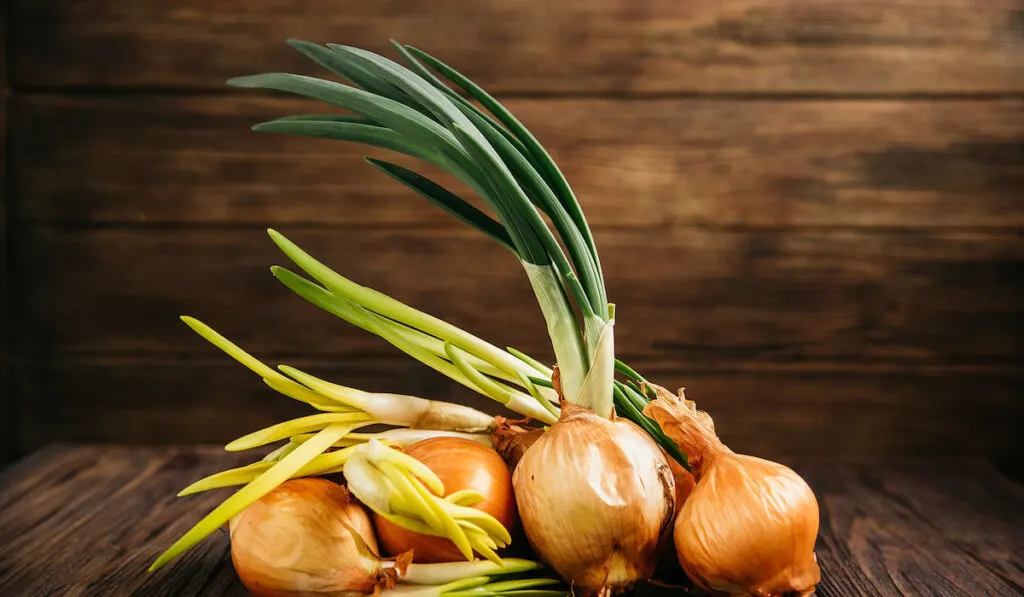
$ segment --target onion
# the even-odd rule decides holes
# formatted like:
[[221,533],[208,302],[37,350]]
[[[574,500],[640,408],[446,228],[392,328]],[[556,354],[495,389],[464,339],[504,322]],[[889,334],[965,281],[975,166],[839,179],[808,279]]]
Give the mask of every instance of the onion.
[[[420,461],[436,474],[443,484],[447,495],[464,490],[474,490],[485,496],[485,500],[472,506],[491,515],[511,532],[516,524],[516,510],[510,473],[505,463],[496,451],[477,442],[455,437],[437,437],[418,442],[405,449],[404,453]],[[412,551],[416,562],[454,562],[466,559],[449,539],[415,532],[393,523],[374,512],[374,521],[384,553],[395,555]]]
[[320,478],[304,478],[285,482],[249,506],[230,522],[231,554],[235,569],[246,588],[257,597],[279,597],[300,594],[333,594],[345,591],[370,592],[379,586],[386,585],[399,574],[405,562],[382,562],[375,554],[377,547],[369,517],[360,504],[354,500],[345,488]]
[[539,557],[572,583],[576,594],[585,596],[619,591],[650,577],[656,565],[659,545],[671,524],[675,498],[674,480],[666,458],[652,438],[634,424],[624,419],[608,420],[572,403],[563,403],[560,419],[527,450],[514,472],[513,481],[521,519],[530,543]]
[[655,419],[664,431],[688,454],[697,483],[677,516],[673,536],[679,562],[691,580],[704,589],[731,594],[750,594],[762,597],[811,594],[821,574],[813,551],[818,529],[819,513],[815,495],[801,477],[781,464],[750,456],[735,454],[718,439],[710,416],[680,394],[678,398],[663,388],[657,388],[659,397],[647,405],[644,412]]

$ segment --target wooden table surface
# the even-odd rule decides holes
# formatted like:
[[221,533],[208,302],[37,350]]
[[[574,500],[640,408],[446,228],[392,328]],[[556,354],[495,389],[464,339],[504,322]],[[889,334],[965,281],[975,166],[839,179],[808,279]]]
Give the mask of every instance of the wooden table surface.
[[[193,480],[252,457],[226,454],[213,447],[141,448],[98,446],[54,446],[29,456],[0,473],[0,595],[245,595],[231,567],[226,533],[216,534],[158,573],[146,574],[147,564],[227,494],[226,490],[178,499],[173,494]],[[800,468],[819,496],[822,520],[817,552],[823,575],[817,593],[820,597],[862,595],[991,596],[1024,594],[1024,486],[998,473],[984,463],[951,466],[827,467]]]

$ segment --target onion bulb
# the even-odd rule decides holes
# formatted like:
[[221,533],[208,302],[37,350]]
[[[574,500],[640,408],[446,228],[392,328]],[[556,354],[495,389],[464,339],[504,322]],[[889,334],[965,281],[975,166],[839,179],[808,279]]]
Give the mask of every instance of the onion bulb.
[[382,561],[376,555],[377,546],[369,516],[344,487],[321,478],[304,478],[286,481],[238,514],[230,523],[231,553],[235,569],[246,588],[257,597],[279,597],[301,595],[333,595],[351,591],[369,593],[382,585],[387,586],[400,574],[408,558],[398,562]]
[[687,453],[697,482],[676,519],[673,536],[679,562],[692,581],[704,589],[733,595],[748,594],[764,597],[811,594],[821,574],[813,551],[818,529],[819,513],[815,495],[801,477],[783,465],[763,459],[734,453],[717,438],[711,417],[681,395],[677,397],[658,387],[658,398],[647,405],[644,413],[654,418],[665,432]]
[[[484,501],[471,506],[492,516],[511,532],[517,523],[511,476],[505,463],[495,450],[477,442],[455,437],[437,437],[417,442],[402,451],[420,461],[440,479],[447,495],[464,490],[475,490],[485,497]],[[418,533],[398,525],[375,513],[373,517],[384,554],[396,555],[411,551],[417,563],[456,562],[465,559],[450,539]]]
[[531,545],[539,557],[572,583],[575,594],[584,596],[617,592],[651,576],[657,563],[659,546],[671,525],[675,499],[674,479],[665,456],[649,435],[625,419],[605,419],[584,408],[565,402],[559,421],[539,437],[524,454],[512,476],[521,520]]

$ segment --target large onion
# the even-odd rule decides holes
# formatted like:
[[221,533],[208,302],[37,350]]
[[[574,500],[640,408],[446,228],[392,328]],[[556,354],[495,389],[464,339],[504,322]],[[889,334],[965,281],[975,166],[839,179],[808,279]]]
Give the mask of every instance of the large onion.
[[813,492],[799,475],[781,464],[750,456],[735,454],[717,438],[712,418],[680,394],[678,398],[662,388],[657,388],[659,397],[647,405],[644,412],[655,419],[661,427],[689,456],[697,483],[679,513],[674,528],[674,540],[680,564],[694,583],[706,589],[735,595],[746,594],[767,597],[810,594],[820,579],[820,571],[813,551],[819,523],[818,506]]
[[624,419],[608,420],[574,404],[564,403],[560,419],[526,451],[515,470],[513,480],[522,524],[532,546],[539,557],[572,583],[576,594],[585,596],[618,591],[650,577],[656,565],[659,545],[671,524],[675,498],[674,479],[666,458],[651,437],[634,424]]
[[[406,454],[420,461],[436,474],[443,484],[447,495],[462,490],[475,490],[487,498],[473,507],[490,514],[512,533],[516,523],[516,509],[510,473],[504,461],[493,449],[476,442],[460,438],[448,437],[437,437],[418,442],[403,450]],[[412,550],[415,562],[455,562],[465,559],[449,539],[417,533],[393,523],[374,513],[374,522],[377,528],[381,546],[386,554],[396,555]]]

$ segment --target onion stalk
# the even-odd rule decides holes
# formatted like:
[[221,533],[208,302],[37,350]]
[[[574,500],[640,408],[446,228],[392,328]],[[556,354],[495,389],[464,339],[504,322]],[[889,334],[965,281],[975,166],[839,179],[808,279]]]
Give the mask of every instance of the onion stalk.
[[[602,336],[610,347],[613,310],[608,303],[596,251],[576,199],[536,141],[511,140],[513,136],[480,110],[465,101],[435,77],[425,77],[383,57],[354,47],[331,45],[327,47],[295,40],[289,42],[299,51],[356,86],[285,73],[274,73],[230,79],[232,86],[284,91],[327,102],[354,112],[361,119],[310,116],[286,118],[256,126],[255,130],[311,135],[361,142],[405,153],[446,169],[476,191],[498,215],[500,225],[460,198],[419,175],[395,165],[377,161],[371,163],[499,239],[518,256],[537,297],[562,374],[565,398],[608,417],[612,411],[611,371],[586,385],[595,359],[605,358],[597,352]],[[421,52],[400,46],[402,53],[419,73],[429,73],[420,58],[438,69],[441,63]],[[303,268],[333,293],[337,290],[315,272]],[[480,100],[495,104],[482,90],[470,88]],[[560,238],[549,228],[542,216],[549,216]],[[573,306],[580,312],[581,326]],[[506,111],[506,121],[515,121]]]

